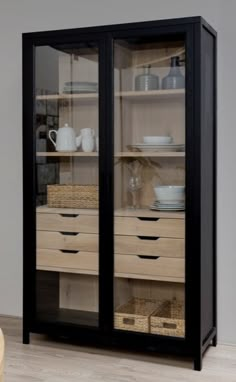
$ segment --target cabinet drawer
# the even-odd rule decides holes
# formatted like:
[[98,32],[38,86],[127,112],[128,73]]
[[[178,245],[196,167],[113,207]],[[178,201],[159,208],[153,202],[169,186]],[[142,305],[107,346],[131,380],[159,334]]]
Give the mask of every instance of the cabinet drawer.
[[73,273],[96,274],[98,273],[98,254],[91,252],[86,252],[66,253],[59,250],[47,249],[37,249],[37,269],[43,270],[65,272]]
[[169,237],[174,238],[184,238],[185,230],[185,220],[179,219],[152,218],[132,217],[115,217],[115,234],[122,235],[147,236]]
[[137,236],[133,236],[115,235],[115,252],[119,254],[135,254],[154,256],[160,256],[176,258],[183,258],[185,250],[185,243],[184,239],[161,238],[157,237]]
[[160,279],[160,280],[184,282],[185,272],[185,263],[184,259],[172,258],[159,257],[155,258],[151,257],[147,258],[141,257],[137,255],[123,255],[115,254],[115,270],[116,276],[127,277],[136,278],[144,278],[156,280]]
[[37,247],[41,249],[78,250],[83,251],[94,252],[98,252],[98,243],[99,243],[97,234],[75,233],[43,231],[37,231]]
[[37,213],[37,230],[54,231],[64,232],[91,233],[98,233],[98,216],[81,215],[65,214],[57,214]]

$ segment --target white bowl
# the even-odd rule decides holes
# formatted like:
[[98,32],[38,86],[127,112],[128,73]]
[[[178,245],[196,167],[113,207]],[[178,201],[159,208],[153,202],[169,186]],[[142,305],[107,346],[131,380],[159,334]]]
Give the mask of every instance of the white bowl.
[[147,144],[168,144],[172,142],[172,137],[168,136],[144,136],[143,138],[143,142]]
[[180,202],[185,200],[185,186],[178,186],[170,185],[168,186],[158,186],[154,188],[154,191],[156,196],[156,200],[157,200],[163,203],[166,202]]

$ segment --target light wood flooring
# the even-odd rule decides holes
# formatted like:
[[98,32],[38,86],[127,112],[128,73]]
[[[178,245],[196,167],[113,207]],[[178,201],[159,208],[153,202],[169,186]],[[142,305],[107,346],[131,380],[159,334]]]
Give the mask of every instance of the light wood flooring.
[[21,341],[21,320],[13,318],[0,317],[0,326],[4,331],[6,343],[5,376],[4,382],[126,382],[222,382],[236,382],[236,347],[219,345],[215,348],[211,347],[207,352],[204,359],[202,372],[197,372],[192,370],[192,363],[187,360],[183,360],[167,357],[169,358],[158,357],[115,351],[81,347],[50,341],[45,336],[31,335],[31,345],[23,345]]

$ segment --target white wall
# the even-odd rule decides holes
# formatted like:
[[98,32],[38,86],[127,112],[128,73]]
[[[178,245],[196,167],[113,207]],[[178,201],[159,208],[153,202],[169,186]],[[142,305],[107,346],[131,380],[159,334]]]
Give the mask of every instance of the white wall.
[[22,312],[22,166],[21,162],[22,152],[21,144],[22,140],[22,114],[21,75],[22,71],[21,58],[21,33],[42,30],[58,29],[158,19],[201,15],[219,31],[218,57],[218,124],[219,128],[218,135],[218,259],[218,286],[219,298],[218,302],[219,338],[221,342],[236,343],[236,329],[235,325],[236,309],[236,299],[234,295],[236,287],[235,221],[236,210],[235,199],[235,153],[236,131],[234,110],[236,82],[235,69],[236,55],[234,23],[235,24],[236,2],[232,0],[118,0],[43,0],[39,1],[25,0],[0,0],[0,122],[0,172],[1,176],[0,201],[0,313],[20,316]]

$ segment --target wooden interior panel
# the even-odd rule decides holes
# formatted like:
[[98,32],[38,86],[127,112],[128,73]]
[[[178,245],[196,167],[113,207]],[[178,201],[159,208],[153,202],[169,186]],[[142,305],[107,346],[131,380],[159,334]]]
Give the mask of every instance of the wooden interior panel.
[[98,312],[98,289],[99,291],[98,282],[98,276],[86,275],[80,275],[64,273],[61,273],[59,283],[60,281],[60,308],[73,309],[83,311],[87,311]]

